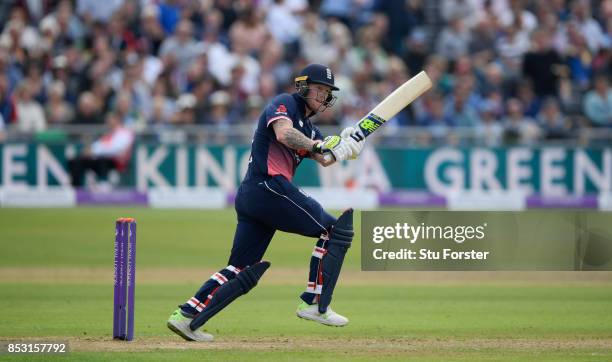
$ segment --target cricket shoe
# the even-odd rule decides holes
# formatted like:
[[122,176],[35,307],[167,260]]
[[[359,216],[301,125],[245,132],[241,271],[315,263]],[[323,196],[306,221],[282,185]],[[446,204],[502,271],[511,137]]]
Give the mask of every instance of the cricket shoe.
[[194,317],[184,315],[180,308],[173,312],[169,319],[167,323],[168,328],[183,338],[188,341],[209,342],[214,340],[213,335],[197,330],[194,331],[190,329],[190,324]]
[[330,308],[328,307],[326,312],[322,314],[318,312],[318,305],[316,304],[310,305],[303,301],[302,301],[298,307],[296,312],[297,316],[301,318],[318,322],[325,325],[340,327],[345,326],[350,321],[345,317],[335,312]]

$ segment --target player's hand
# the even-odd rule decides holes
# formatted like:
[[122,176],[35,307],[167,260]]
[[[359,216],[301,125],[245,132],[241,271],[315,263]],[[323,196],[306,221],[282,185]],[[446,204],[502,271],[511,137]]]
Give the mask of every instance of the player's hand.
[[331,148],[335,147],[340,141],[342,139],[338,136],[328,136],[323,140],[314,144],[311,151],[314,153],[322,154],[326,154],[331,153]]
[[351,150],[351,154],[349,159],[356,159],[362,151],[365,144],[365,138],[362,133],[358,128],[352,127],[347,127],[342,131],[340,136],[346,141]]
[[340,137],[345,139],[350,138],[356,141],[356,142],[365,141],[365,137],[362,133],[360,129],[357,127],[350,126],[345,128],[344,128],[340,134]]
[[335,135],[326,137],[322,142],[316,143],[313,147],[312,152],[322,154],[327,154],[331,153],[336,161],[343,161],[349,159],[352,153],[352,151],[346,140],[343,139],[339,136]]

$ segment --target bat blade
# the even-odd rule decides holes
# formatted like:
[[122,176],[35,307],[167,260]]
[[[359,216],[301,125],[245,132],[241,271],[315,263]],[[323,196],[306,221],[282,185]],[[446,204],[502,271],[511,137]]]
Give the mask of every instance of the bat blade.
[[357,125],[366,137],[378,129],[383,124],[393,117],[417,98],[431,88],[432,83],[425,71],[422,71],[396,89],[382,101],[365,117],[358,122]]
[[[431,80],[425,71],[421,71],[416,75],[397,88],[374,108],[370,111],[368,115],[360,120],[356,125],[361,131],[365,137],[367,137],[395,115],[432,87]],[[328,161],[333,159],[332,154],[327,154],[323,157]]]

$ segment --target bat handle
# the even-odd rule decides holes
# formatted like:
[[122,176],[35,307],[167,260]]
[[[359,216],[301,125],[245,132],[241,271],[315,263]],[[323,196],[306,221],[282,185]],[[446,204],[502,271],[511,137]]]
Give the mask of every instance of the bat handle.
[[323,155],[324,160],[327,162],[333,161],[334,159],[333,155],[330,153],[328,153]]

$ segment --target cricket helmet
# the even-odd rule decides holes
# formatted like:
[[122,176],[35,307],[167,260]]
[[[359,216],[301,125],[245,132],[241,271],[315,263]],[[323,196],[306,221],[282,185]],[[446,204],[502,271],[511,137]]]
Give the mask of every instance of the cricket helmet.
[[321,84],[329,86],[333,91],[337,91],[340,89],[335,86],[334,82],[335,78],[333,73],[329,67],[319,64],[313,64],[308,65],[300,71],[299,75],[295,79],[295,85],[298,90],[302,89],[308,84]]

